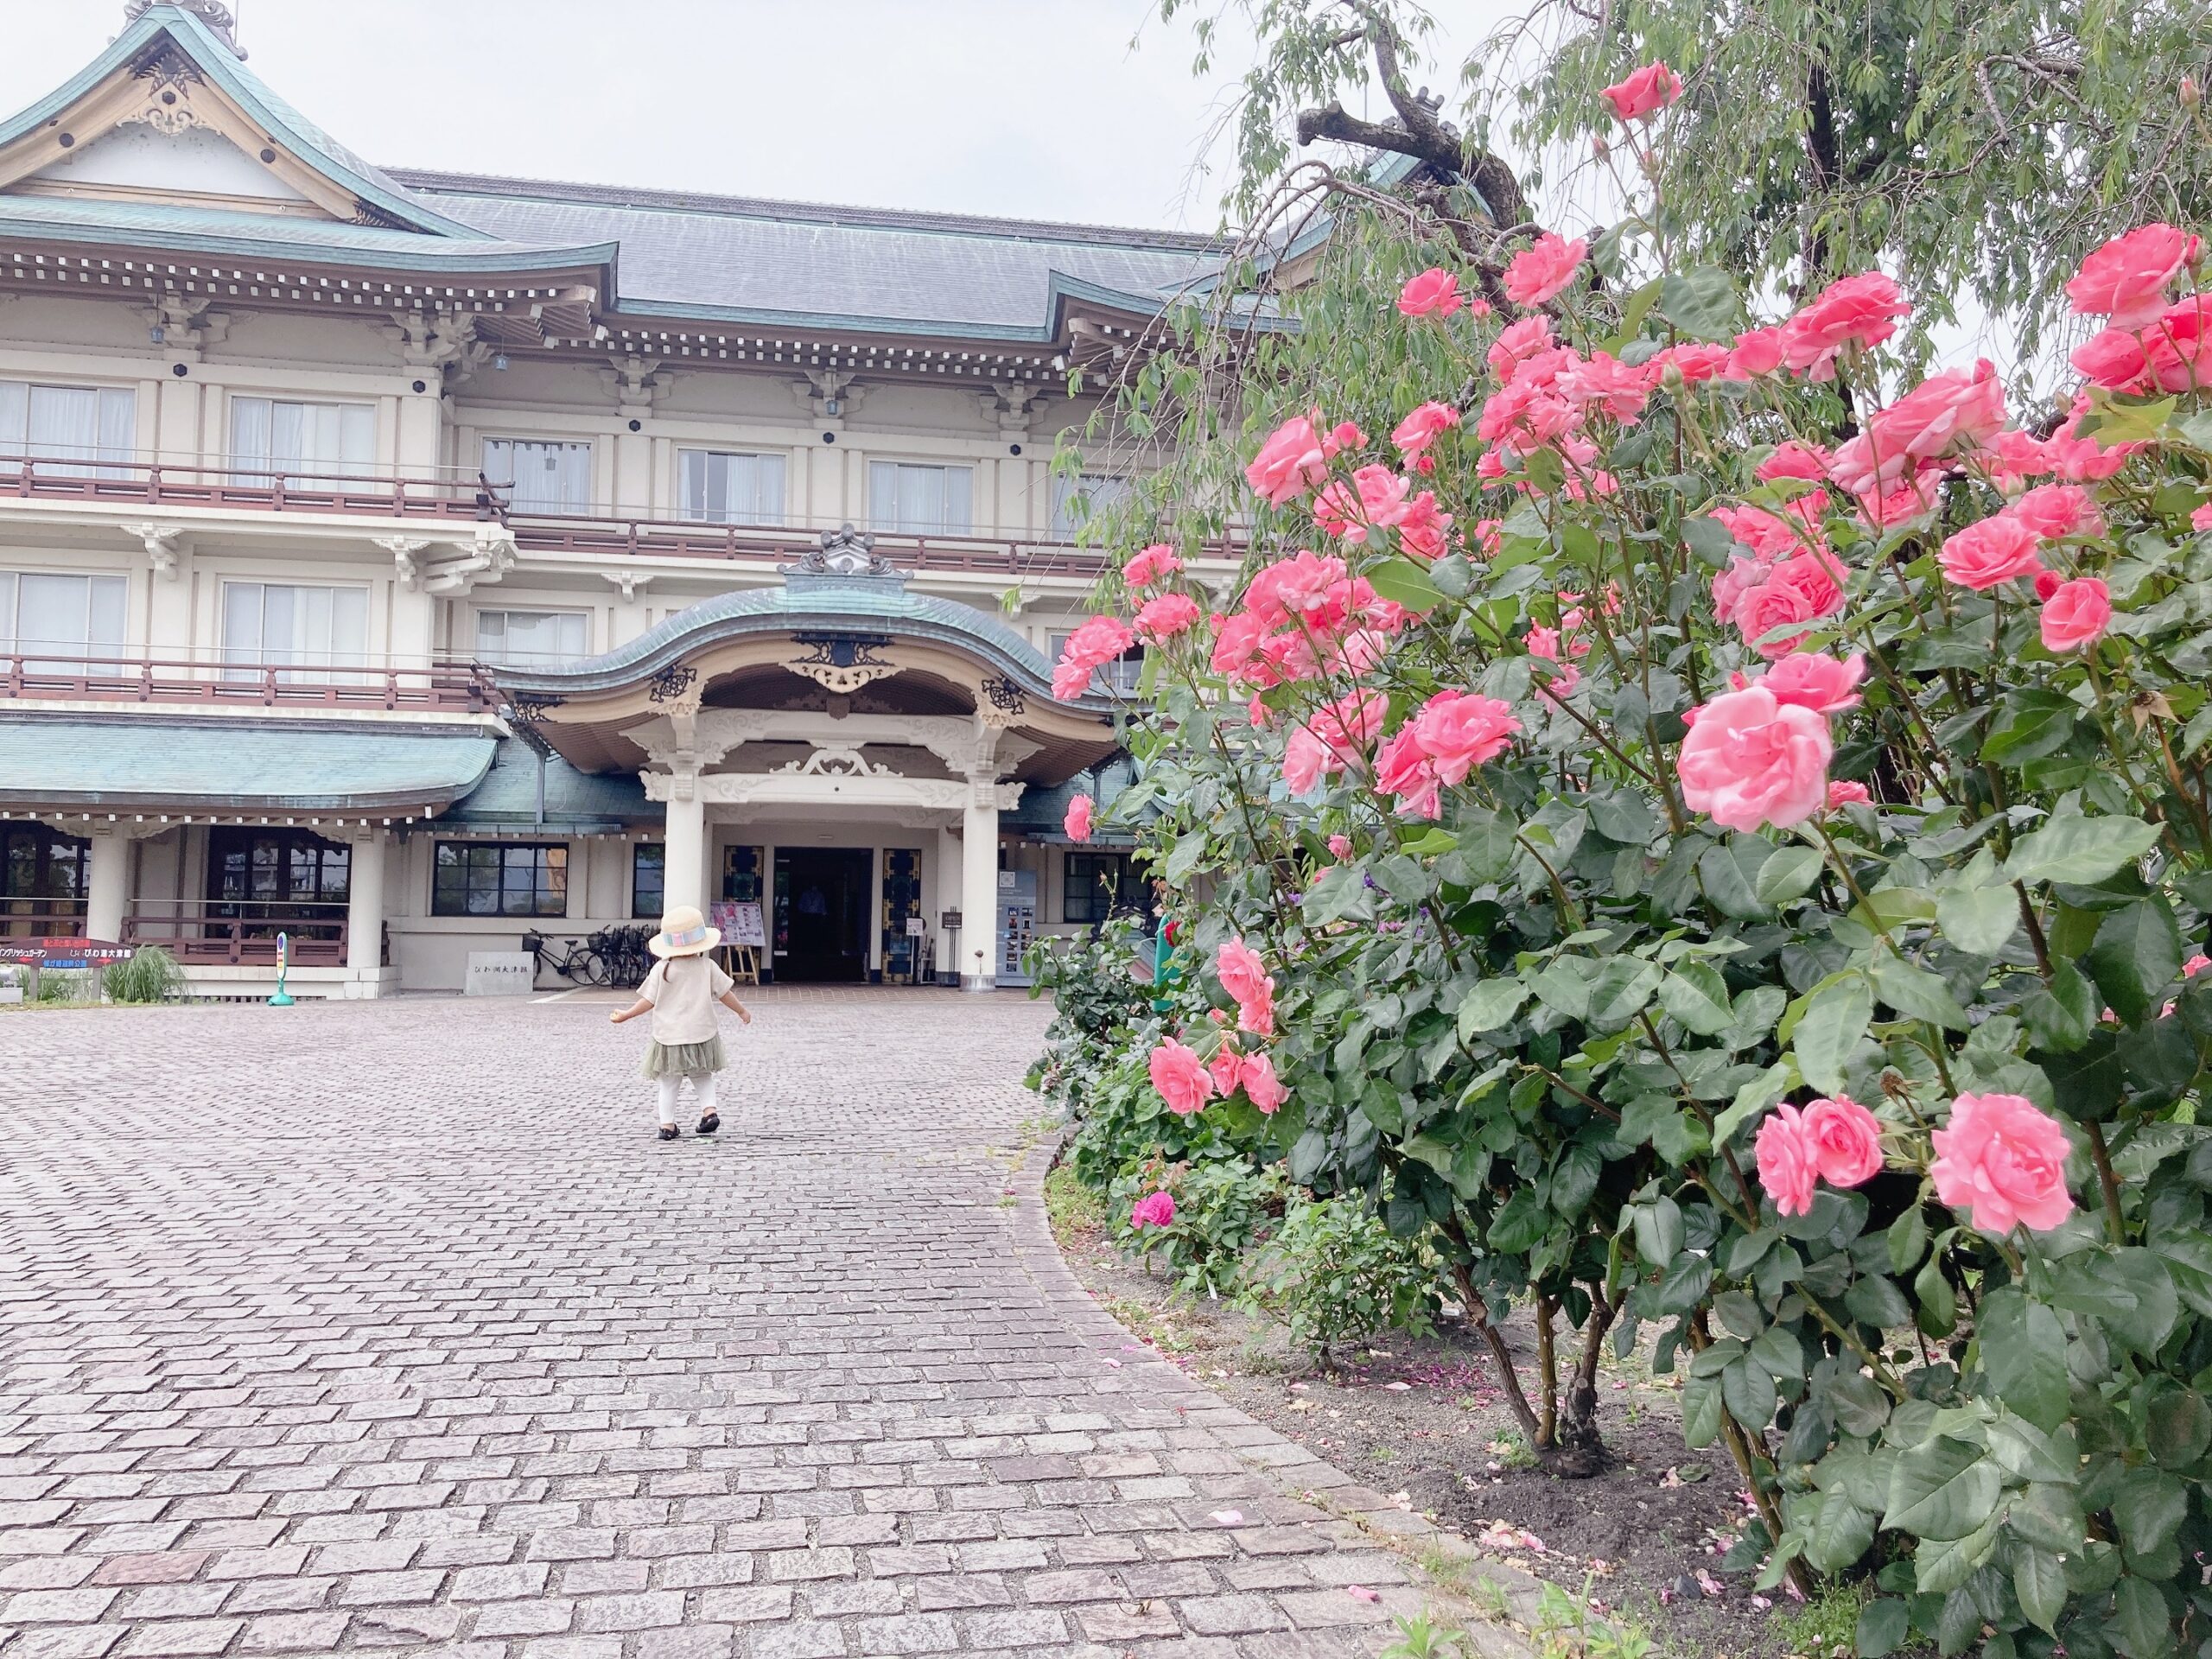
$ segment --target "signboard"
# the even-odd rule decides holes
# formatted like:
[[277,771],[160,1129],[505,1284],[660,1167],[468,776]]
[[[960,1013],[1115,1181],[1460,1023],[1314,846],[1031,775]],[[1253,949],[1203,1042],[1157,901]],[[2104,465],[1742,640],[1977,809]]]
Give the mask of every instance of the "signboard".
[[949,909],[941,912],[940,927],[941,931],[951,932],[960,931],[963,925],[963,915],[961,910]]
[[907,938],[923,938],[925,933],[925,919],[918,916],[906,918],[905,931]]
[[84,938],[44,937],[41,938],[0,939],[0,963],[10,963],[65,969],[81,969],[95,965],[130,959],[135,948]]
[[467,996],[528,995],[535,989],[536,956],[527,951],[473,951],[468,954],[463,994]]
[[765,950],[767,943],[762,905],[757,900],[716,901],[709,906],[711,925],[721,931],[724,942]]

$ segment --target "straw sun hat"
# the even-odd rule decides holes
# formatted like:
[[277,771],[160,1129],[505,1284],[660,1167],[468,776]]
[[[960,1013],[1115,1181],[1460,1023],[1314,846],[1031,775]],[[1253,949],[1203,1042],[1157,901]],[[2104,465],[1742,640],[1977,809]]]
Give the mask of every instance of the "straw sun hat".
[[647,948],[656,957],[667,958],[702,955],[715,948],[721,939],[719,930],[708,925],[701,912],[694,906],[677,906],[664,912],[659,932],[647,940]]

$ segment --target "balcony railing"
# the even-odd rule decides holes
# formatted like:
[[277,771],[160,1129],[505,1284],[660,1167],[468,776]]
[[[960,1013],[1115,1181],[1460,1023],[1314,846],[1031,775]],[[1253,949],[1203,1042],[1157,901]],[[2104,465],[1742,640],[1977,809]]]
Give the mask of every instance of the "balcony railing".
[[504,521],[507,491],[477,474],[426,478],[334,472],[329,467],[286,472],[257,465],[200,465],[170,461],[106,461],[0,454],[0,498],[85,501],[121,505],[207,507],[236,511],[339,514],[406,518],[429,518],[481,522]]
[[124,917],[122,944],[135,946],[161,946],[181,964],[275,964],[279,932],[288,935],[290,963],[296,966],[343,966],[346,960],[348,935],[347,906],[344,902],[180,900],[145,904]]
[[245,664],[184,656],[60,655],[67,648],[47,644],[33,652],[0,652],[0,701],[194,703],[245,708],[319,709],[480,714],[495,711],[500,700],[482,670],[474,664],[438,663],[427,667],[341,664],[306,665],[287,663]]
[[38,938],[81,938],[85,934],[86,907],[85,901],[42,898],[25,899],[0,899],[0,941]]

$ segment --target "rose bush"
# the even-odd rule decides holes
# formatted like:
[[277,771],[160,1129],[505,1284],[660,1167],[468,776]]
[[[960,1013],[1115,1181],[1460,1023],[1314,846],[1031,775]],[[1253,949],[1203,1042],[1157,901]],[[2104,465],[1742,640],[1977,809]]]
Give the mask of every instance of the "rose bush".
[[[1250,562],[1229,603],[1178,570],[1113,601],[1071,677],[1162,592],[1185,594],[1205,617],[1159,638],[1130,735],[1143,779],[1116,804],[1183,905],[1195,961],[1162,1020],[1123,1027],[1099,1063],[1156,1079],[1151,1122],[1375,1211],[1440,1261],[1541,1457],[1566,1474],[1603,1461],[1593,1378],[1605,1341],[1680,1370],[1688,1442],[1726,1442],[1757,1497],[1762,1582],[1874,1573],[1860,1651],[1884,1654],[1916,1633],[1953,1653],[2169,1656],[2207,1643],[2212,1465],[2212,1129],[2201,1125],[2212,996],[2202,956],[2212,902],[2212,409],[2193,379],[2197,240],[2152,226],[2090,260],[2075,299],[2145,365],[2044,411],[2011,408],[1986,365],[1910,382],[1882,349],[1911,306],[1879,272],[1849,277],[1764,327],[1717,270],[1672,268],[1657,209],[1591,242],[1545,237],[1513,260],[1496,311],[1433,302],[1479,283],[1395,222],[1347,228],[1299,309],[1306,327],[1246,365],[1242,428],[1170,365],[1135,381],[1125,413],[1190,405],[1191,456],[1157,486],[1185,556],[1222,528],[1229,445],[1243,475]],[[1497,1326],[1511,1302],[1532,1308],[1538,1377],[1521,1386]],[[1242,1081],[1265,1055],[1268,1103]]]

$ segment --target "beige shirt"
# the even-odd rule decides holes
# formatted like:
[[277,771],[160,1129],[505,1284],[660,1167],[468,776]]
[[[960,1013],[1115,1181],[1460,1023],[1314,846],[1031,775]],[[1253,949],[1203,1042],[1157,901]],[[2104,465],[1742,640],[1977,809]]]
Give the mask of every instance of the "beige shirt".
[[715,1009],[717,1000],[732,988],[734,979],[708,957],[664,958],[654,965],[639,988],[639,996],[654,1006],[650,1027],[652,1039],[667,1046],[704,1043],[715,1038],[718,1030]]

